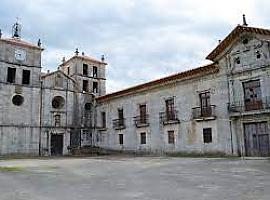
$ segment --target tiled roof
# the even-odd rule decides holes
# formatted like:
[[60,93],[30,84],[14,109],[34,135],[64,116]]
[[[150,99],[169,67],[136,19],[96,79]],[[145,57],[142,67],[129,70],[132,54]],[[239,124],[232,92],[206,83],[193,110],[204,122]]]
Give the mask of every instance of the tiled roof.
[[44,49],[38,46],[28,42],[24,41],[20,39],[14,38],[1,38],[0,40],[3,41],[4,41],[11,44],[15,44],[20,46],[33,48],[37,49],[44,50]]
[[91,57],[83,55],[76,55],[72,57],[61,64],[60,66],[64,66],[65,65],[73,59],[78,58],[88,61],[93,62],[98,64],[102,64],[107,65],[107,63],[101,61]]
[[214,61],[214,59],[228,47],[240,34],[244,32],[249,32],[264,35],[270,35],[270,30],[268,29],[258,28],[246,26],[238,25],[221,43],[205,58]]
[[165,77],[152,81],[142,84],[131,87],[117,92],[112,93],[97,97],[97,101],[104,101],[108,100],[112,98],[128,95],[132,93],[148,89],[152,87],[157,86],[168,83],[172,81],[179,80],[186,78],[191,78],[195,76],[205,75],[206,74],[215,73],[219,71],[219,68],[217,64],[212,63],[208,65],[196,68],[182,72],[178,73]]

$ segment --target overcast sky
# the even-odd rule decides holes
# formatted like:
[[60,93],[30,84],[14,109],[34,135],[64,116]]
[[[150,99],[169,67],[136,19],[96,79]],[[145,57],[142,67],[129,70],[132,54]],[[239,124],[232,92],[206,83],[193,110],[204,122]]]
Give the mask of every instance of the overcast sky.
[[5,37],[10,37],[12,24],[19,18],[22,25],[22,38],[36,43],[39,37],[45,50],[42,59],[43,71],[49,70],[55,70],[60,63],[63,56],[71,57],[77,47],[81,53],[83,51],[88,55],[98,58],[104,53],[108,62],[107,75],[107,91],[111,92],[168,75],[177,72],[196,67],[209,62],[205,58],[217,44],[219,39],[223,39],[236,25],[242,23],[242,13],[246,14],[249,25],[268,28],[270,24],[269,9],[270,11],[270,0],[146,0],[36,0],[32,1],[20,0],[0,0],[0,27]]

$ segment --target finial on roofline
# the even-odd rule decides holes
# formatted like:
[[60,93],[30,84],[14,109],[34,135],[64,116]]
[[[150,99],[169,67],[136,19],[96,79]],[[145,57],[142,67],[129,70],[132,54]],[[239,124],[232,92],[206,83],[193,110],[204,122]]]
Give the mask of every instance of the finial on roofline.
[[16,21],[16,22],[12,27],[12,36],[13,38],[20,39],[21,37],[21,24],[19,24],[19,19],[17,16]]
[[37,47],[41,47],[41,39],[38,39],[37,45],[39,46]]
[[101,61],[104,62],[105,60],[105,56],[103,55],[101,55]]
[[244,13],[243,15],[243,26],[248,26],[246,19],[246,17]]
[[77,57],[79,53],[78,48],[76,48],[75,54]]

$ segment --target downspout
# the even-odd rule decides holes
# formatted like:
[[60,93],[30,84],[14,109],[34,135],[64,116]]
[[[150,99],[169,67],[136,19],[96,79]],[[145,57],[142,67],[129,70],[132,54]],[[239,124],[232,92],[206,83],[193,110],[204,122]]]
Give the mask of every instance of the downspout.
[[[230,119],[230,115],[229,117],[230,135],[230,143],[232,156],[234,153],[233,144],[233,140],[232,125],[232,120]],[[228,95],[227,94],[228,98],[228,106],[227,108],[229,113],[229,107],[231,103],[230,96],[230,85],[228,75],[230,74],[226,73],[227,82],[227,86],[228,90],[227,89]],[[229,60],[228,56],[227,54],[226,59],[227,65],[229,69],[231,75],[231,64]]]
[[96,142],[95,142],[97,139],[97,131],[96,127],[97,121],[97,108],[96,99],[95,95],[92,95],[93,101],[93,105],[94,103],[93,108],[93,124],[92,128],[93,126],[93,131],[95,136],[94,141],[94,146],[96,146]]
[[[69,83],[69,78],[67,78],[66,89],[66,105],[65,103],[66,110],[66,114],[65,119],[66,117],[65,122],[66,126],[65,127],[65,134],[67,138],[67,133],[68,127],[67,129],[68,124],[67,121],[68,123],[67,116],[68,116],[67,113],[68,112],[67,109],[68,101],[68,97]],[[70,145],[70,141],[68,145],[67,143],[68,147]],[[70,134],[69,137],[70,139]]]
[[39,127],[39,156],[41,156],[41,143],[42,127],[42,113],[43,97],[43,82],[41,79],[40,90],[40,109],[39,124],[40,122]]

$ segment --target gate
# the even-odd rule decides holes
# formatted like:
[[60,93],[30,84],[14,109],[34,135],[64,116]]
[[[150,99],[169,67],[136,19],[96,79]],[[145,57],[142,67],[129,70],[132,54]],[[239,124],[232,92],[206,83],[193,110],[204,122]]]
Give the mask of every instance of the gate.
[[249,156],[270,156],[270,141],[269,132],[267,128],[267,122],[261,122],[257,123],[248,123],[244,124],[244,135],[245,145],[246,155]]

